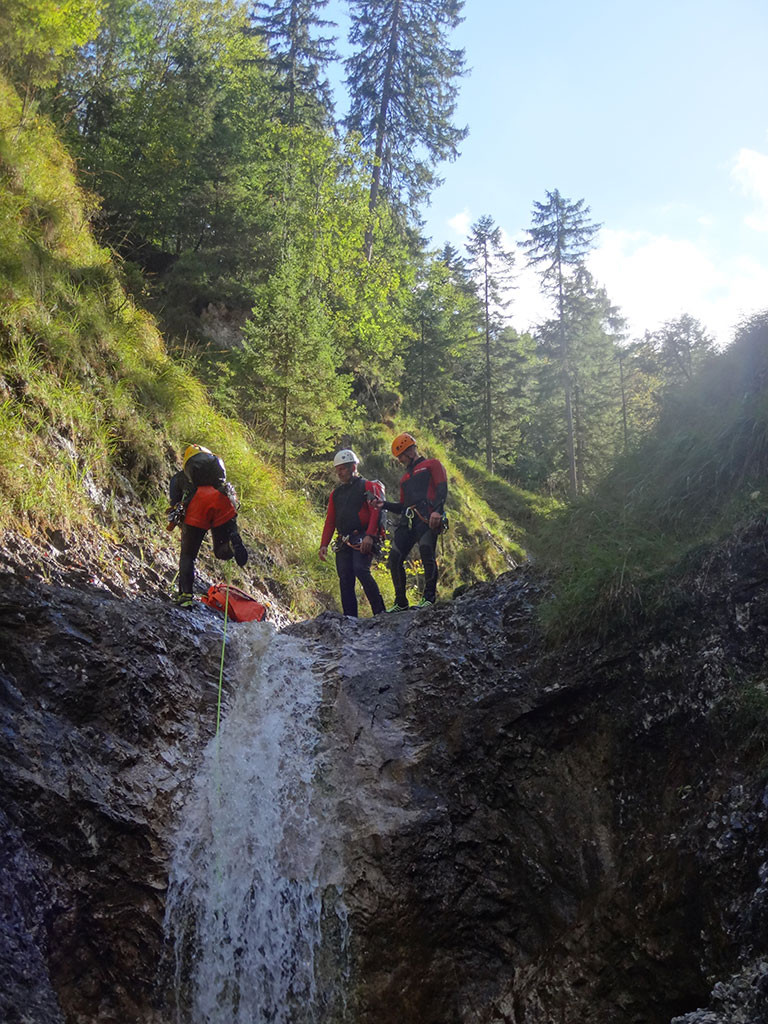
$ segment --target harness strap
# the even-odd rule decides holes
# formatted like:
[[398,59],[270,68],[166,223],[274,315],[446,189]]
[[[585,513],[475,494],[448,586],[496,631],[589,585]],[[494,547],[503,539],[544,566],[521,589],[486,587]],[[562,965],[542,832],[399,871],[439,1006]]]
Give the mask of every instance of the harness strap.
[[356,544],[351,541],[349,535],[346,535],[338,538],[334,545],[334,550],[338,552],[342,546],[346,545],[355,550],[361,550],[361,543]]
[[413,523],[414,514],[424,523],[428,525],[429,523],[429,519],[424,517],[419,511],[417,505],[413,505],[406,508],[405,513],[406,518],[409,520],[409,526],[412,527]]

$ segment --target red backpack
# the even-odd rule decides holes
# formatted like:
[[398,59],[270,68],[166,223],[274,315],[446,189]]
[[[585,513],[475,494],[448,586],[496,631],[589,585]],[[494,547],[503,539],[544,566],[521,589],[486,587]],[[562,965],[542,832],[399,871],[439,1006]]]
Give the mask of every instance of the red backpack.
[[230,620],[238,622],[253,621],[263,621],[268,611],[266,607],[248,594],[236,587],[222,582],[211,586],[206,595],[201,596],[201,601],[213,609],[223,612],[228,608],[227,615]]
[[[379,479],[367,481],[373,485],[373,491],[377,498],[383,501],[385,500],[386,490],[384,483]],[[387,535],[387,531],[385,523],[385,515],[382,509],[379,515],[379,520],[377,538],[380,543],[386,540]]]

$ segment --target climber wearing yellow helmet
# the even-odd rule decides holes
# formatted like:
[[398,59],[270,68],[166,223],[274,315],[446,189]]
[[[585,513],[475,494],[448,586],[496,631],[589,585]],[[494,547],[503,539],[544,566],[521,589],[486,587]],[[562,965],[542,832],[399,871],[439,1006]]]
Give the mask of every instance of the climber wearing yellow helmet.
[[181,525],[181,544],[176,602],[180,607],[192,607],[193,601],[195,562],[206,533],[210,529],[215,557],[224,560],[234,558],[238,566],[245,566],[249,557],[237,527],[237,508],[235,490],[226,480],[226,471],[222,460],[205,447],[197,444],[189,444],[183,454],[183,468],[170,479],[169,494],[171,506],[168,511],[170,528]]

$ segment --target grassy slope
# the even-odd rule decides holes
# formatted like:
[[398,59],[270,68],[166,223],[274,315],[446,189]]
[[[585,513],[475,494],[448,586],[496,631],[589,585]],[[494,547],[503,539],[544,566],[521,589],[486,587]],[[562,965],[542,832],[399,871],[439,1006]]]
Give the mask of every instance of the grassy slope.
[[640,449],[623,460],[591,496],[543,525],[533,547],[558,574],[557,595],[544,614],[553,638],[596,629],[603,632],[644,615],[657,614],[685,599],[687,567],[750,522],[765,522],[768,509],[768,314],[756,318],[743,328],[732,346],[698,379],[670,401],[654,435]]
[[[336,601],[337,585],[332,563],[321,565],[316,554],[331,475],[327,467],[294,467],[294,487],[287,486],[259,454],[258,443],[242,423],[222,416],[213,406],[200,380],[170,357],[151,317],[127,296],[111,254],[94,243],[87,219],[95,200],[78,189],[69,158],[46,122],[29,121],[19,129],[20,105],[13,90],[0,79],[0,509],[4,529],[39,539],[56,530],[95,568],[114,573],[124,551],[138,543],[147,562],[175,562],[177,538],[164,532],[167,478],[177,467],[177,451],[192,439],[222,454],[240,495],[242,532],[255,554],[245,572],[234,577],[247,586],[269,586],[296,614],[310,614]],[[522,556],[522,549],[444,451],[431,451],[446,460],[451,478],[454,526],[443,544],[443,595],[459,584],[494,575]],[[355,441],[366,456],[368,476],[388,476],[392,494],[395,466],[384,456],[367,458],[368,451],[388,451],[389,437],[384,427],[371,427]],[[388,575],[381,566],[378,577],[391,597]],[[220,574],[220,568],[208,563],[211,574]]]

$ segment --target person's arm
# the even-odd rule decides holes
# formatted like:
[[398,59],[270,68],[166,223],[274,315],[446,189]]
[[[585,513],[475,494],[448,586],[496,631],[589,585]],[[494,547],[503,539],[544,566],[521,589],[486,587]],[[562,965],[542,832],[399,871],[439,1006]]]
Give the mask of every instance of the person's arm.
[[330,493],[325,522],[322,534],[319,555],[321,561],[325,561],[327,554],[329,544],[335,529],[335,507],[333,499],[333,492]]
[[447,498],[448,489],[446,472],[444,466],[438,460],[434,460],[434,462],[430,469],[434,493],[431,503],[433,506],[433,510],[430,515],[429,524],[430,528],[434,530],[438,530],[441,524],[444,512],[444,505]]
[[[360,510],[361,518],[361,525],[365,525],[365,533],[373,538],[377,536],[379,527],[380,511],[385,503],[378,501],[375,504],[369,497],[370,494],[374,498],[378,498],[374,485],[372,481],[366,481],[365,487],[366,495],[366,501]],[[368,517],[367,524],[362,520],[366,513]]]
[[383,501],[379,507],[384,510],[393,512],[401,515],[405,510],[405,505],[403,487],[401,481],[399,492],[400,501],[396,503]]
[[182,500],[187,483],[187,479],[183,471],[179,471],[171,477],[169,485],[169,499],[172,506],[177,504]]
[[365,484],[365,500],[359,512],[361,525],[366,529],[361,540],[361,553],[366,555],[371,552],[378,534],[380,514],[382,502],[372,481],[367,480]]

